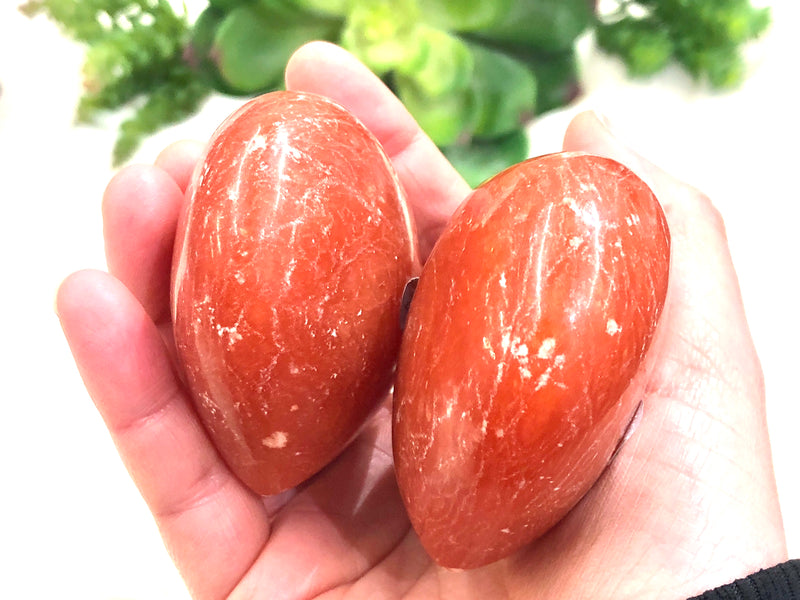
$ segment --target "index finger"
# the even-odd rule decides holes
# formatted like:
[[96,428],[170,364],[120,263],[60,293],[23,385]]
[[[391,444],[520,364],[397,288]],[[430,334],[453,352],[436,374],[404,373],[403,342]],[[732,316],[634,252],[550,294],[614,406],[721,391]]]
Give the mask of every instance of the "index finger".
[[469,186],[423,131],[399,100],[383,82],[351,54],[335,45],[324,42],[312,42],[300,48],[291,58],[286,69],[286,84],[288,89],[321,94],[341,104],[365,124],[381,143],[399,175],[415,219],[420,238],[420,250],[424,259],[455,209],[470,191]]

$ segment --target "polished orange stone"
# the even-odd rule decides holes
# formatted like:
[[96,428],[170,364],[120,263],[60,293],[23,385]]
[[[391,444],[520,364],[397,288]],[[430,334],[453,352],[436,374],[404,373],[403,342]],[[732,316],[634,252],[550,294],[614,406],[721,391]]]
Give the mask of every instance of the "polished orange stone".
[[393,426],[395,465],[400,489],[414,527],[428,552],[441,566],[474,568],[507,556],[547,531],[577,503],[602,473],[640,401],[647,369],[646,358],[666,297],[671,241],[662,209],[650,189],[627,168],[609,159],[577,153],[561,153],[528,160],[503,172],[474,191],[457,212],[424,266],[410,310],[399,359],[395,391]]
[[316,95],[276,91],[248,102],[217,129],[197,169],[178,231],[173,266],[172,310],[179,361],[201,419],[229,467],[250,487],[260,494],[274,494],[303,482],[333,459],[351,439],[380,400],[389,392],[401,336],[400,309],[404,285],[419,270],[415,234],[400,184],[378,141],[363,125],[337,104]]

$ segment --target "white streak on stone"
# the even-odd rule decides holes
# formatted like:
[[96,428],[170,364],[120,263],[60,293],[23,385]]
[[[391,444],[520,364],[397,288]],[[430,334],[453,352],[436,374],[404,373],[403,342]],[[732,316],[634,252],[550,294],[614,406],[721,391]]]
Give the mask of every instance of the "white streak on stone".
[[503,333],[501,340],[501,347],[504,352],[508,351],[511,345],[511,336],[509,330]]
[[606,333],[609,335],[614,335],[620,332],[622,328],[618,324],[614,319],[608,319],[606,326]]
[[483,348],[488,352],[492,359],[496,359],[496,356],[492,348],[489,340],[487,337],[483,337],[482,340]]
[[242,340],[243,337],[238,331],[237,325],[227,327],[217,324],[216,328],[219,336],[222,337],[227,334],[229,346],[231,346],[237,342]]
[[527,345],[523,343],[519,343],[519,341],[517,338],[516,342],[512,348],[512,353],[516,358],[520,359],[524,358],[528,356],[528,349]]
[[537,357],[541,359],[550,359],[553,355],[556,343],[555,337],[554,339],[553,337],[544,339],[537,352]]
[[549,370],[542,373],[539,377],[536,384],[535,391],[537,391],[543,387],[547,384],[550,378],[550,372]]
[[266,447],[273,449],[278,449],[283,448],[287,445],[288,441],[288,436],[286,432],[282,431],[276,431],[268,436],[262,439],[262,444]]

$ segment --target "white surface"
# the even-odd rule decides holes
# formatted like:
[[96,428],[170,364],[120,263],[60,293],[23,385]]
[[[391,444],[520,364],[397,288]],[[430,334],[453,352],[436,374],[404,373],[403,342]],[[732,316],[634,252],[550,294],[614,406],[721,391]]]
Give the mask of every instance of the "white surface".
[[[71,118],[80,90],[81,49],[64,40],[46,20],[27,21],[14,11],[15,2],[4,1],[0,10],[0,164],[3,228],[0,238],[3,282],[0,306],[3,315],[2,378],[5,389],[0,437],[4,507],[0,514],[0,564],[4,565],[0,596],[18,598],[177,600],[187,596],[145,507],[129,479],[78,376],[53,311],[54,290],[66,274],[81,267],[104,267],[99,206],[103,188],[111,173],[109,162],[114,130],[71,127]],[[797,72],[796,25],[800,20],[800,7],[795,0],[774,1],[775,26],[767,38],[752,49],[753,72],[743,89],[731,95],[713,95],[675,69],[645,84],[627,82],[617,62],[590,53],[586,61],[587,96],[572,108],[543,118],[533,129],[536,154],[558,150],[566,121],[580,108],[594,106],[606,113],[631,145],[668,170],[708,192],[724,215],[752,330],[766,375],[769,417],[777,476],[791,556],[800,557],[800,479],[798,472],[800,405],[796,380],[800,326],[797,307],[799,194],[797,183],[800,131],[793,85]],[[236,102],[220,99],[210,103],[201,115],[150,140],[136,158],[150,162],[165,143],[181,137],[205,138]]]

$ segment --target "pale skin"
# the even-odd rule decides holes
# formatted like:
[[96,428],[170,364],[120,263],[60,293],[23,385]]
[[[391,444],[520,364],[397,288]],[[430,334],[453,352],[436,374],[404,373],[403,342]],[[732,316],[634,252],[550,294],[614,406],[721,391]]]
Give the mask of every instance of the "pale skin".
[[[153,165],[128,166],[108,184],[103,203],[104,229],[109,272],[83,271],[68,276],[57,293],[57,312],[87,388],[103,418],[130,473],[153,514],[169,552],[193,596],[199,599],[403,598],[682,599],[786,560],[787,553],[773,472],[766,422],[762,372],[749,332],[720,214],[703,194],[663,172],[620,143],[608,127],[591,112],[578,115],[566,130],[563,147],[608,156],[629,166],[649,183],[664,207],[672,234],[673,254],[663,338],[637,426],[603,476],[572,512],[547,534],[508,558],[478,570],[458,572],[436,567],[410,527],[392,472],[389,406],[382,408],[342,456],[297,492],[266,499],[251,493],[227,470],[198,420],[174,367],[168,304],[169,269],[177,218],[192,169],[202,150],[201,144],[181,142],[164,149]],[[351,56],[333,47],[316,42],[299,50],[286,68],[287,88],[326,94],[358,116],[382,142],[402,180],[419,229],[423,254],[428,252],[448,217],[470,190],[391,93]]]

